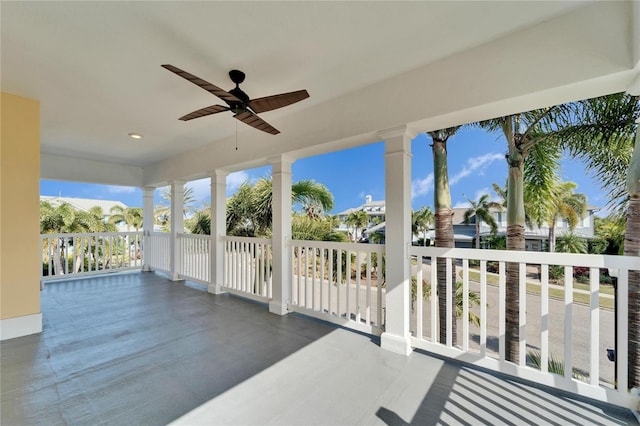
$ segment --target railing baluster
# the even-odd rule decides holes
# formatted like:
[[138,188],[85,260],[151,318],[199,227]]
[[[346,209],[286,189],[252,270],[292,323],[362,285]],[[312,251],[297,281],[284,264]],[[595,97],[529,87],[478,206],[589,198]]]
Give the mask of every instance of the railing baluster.
[[325,299],[324,300],[325,277],[325,249],[321,247],[320,252],[320,312],[324,312],[324,305]]
[[355,261],[356,263],[355,267],[356,273],[356,278],[355,301],[355,321],[359,323],[361,318],[360,305],[360,298],[361,276],[361,270],[360,251],[356,251],[356,257]]
[[564,296],[565,300],[564,325],[564,377],[570,379],[572,376],[572,369],[573,365],[572,358],[572,334],[573,290],[573,266],[564,266]]
[[499,265],[499,299],[498,303],[499,315],[499,361],[504,362],[506,358],[506,341],[505,337],[506,329],[506,262],[500,260]]
[[548,369],[549,351],[548,347],[549,337],[549,285],[548,281],[549,271],[549,265],[543,263],[541,266],[541,371],[547,373]]
[[446,305],[446,345],[450,347],[452,346],[452,303],[455,303],[455,300],[451,301],[452,285],[452,259],[448,257],[446,259],[446,293],[445,297]]
[[438,310],[437,277],[437,267],[438,257],[431,257],[431,343],[439,343],[438,334]]
[[600,322],[599,318],[599,284],[600,286],[599,268],[590,268],[589,272],[590,278],[590,372],[590,383],[596,387],[599,383],[599,326]]
[[351,321],[351,296],[350,298],[351,288],[351,252],[349,249],[346,253],[346,269],[345,273],[346,281],[346,294],[345,298],[346,304],[345,302],[346,310],[346,319]]
[[328,312],[331,316],[335,313],[332,309],[332,292],[334,284],[333,283],[334,279],[333,268],[333,264],[334,249],[330,247],[327,251],[328,259],[329,263],[328,268]]
[[469,259],[462,259],[463,276],[462,287],[463,301],[463,305],[462,326],[463,330],[462,335],[462,348],[464,352],[468,351],[469,335]]
[[371,283],[372,254],[370,251],[367,255],[366,272],[366,300],[365,321],[367,325],[371,325],[371,294],[372,290]]
[[487,262],[486,260],[481,260],[480,263],[480,353],[482,357],[486,357],[487,324],[487,311],[486,307],[487,301],[487,280],[486,276],[487,272],[486,270]]
[[518,363],[521,367],[526,365],[526,264],[521,262],[519,264],[519,359]]
[[418,255],[416,259],[417,261],[416,286],[416,315],[417,319],[416,330],[416,337],[421,338],[423,337],[423,279],[422,256]]
[[342,275],[342,249],[337,249],[337,278],[336,276],[337,282],[337,306],[336,313],[338,317],[342,317],[341,305],[340,307],[341,297]]
[[617,304],[616,311],[618,328],[617,331],[617,346],[615,355],[617,362],[617,389],[621,392],[628,392],[628,303],[623,303],[628,297],[628,288],[629,268],[619,269],[617,288],[617,294],[624,298]]

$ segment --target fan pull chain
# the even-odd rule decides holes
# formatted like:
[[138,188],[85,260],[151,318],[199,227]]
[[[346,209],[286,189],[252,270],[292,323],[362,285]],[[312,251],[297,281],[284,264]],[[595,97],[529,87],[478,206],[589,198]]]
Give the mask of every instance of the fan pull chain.
[[236,129],[236,133],[235,148],[236,152],[238,149],[238,123],[236,119],[236,127],[235,125]]

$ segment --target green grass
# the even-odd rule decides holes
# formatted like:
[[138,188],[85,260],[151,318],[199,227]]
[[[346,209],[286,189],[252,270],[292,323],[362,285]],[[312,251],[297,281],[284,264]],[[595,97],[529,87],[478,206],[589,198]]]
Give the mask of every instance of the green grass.
[[[590,305],[590,300],[589,295],[574,292],[573,297],[574,302],[585,305]],[[527,294],[541,295],[541,285],[527,281]],[[549,288],[549,297],[558,300],[564,300],[564,291],[560,289]],[[613,310],[614,306],[614,299],[600,298],[600,308]],[[499,280],[497,275],[488,272],[486,278],[488,284],[494,286],[498,286]],[[480,282],[480,272],[471,270],[469,270],[469,279],[476,282]],[[600,285],[600,292],[604,294],[613,294],[613,290],[612,286],[604,285]],[[588,284],[574,283],[574,287],[585,290],[589,290]]]

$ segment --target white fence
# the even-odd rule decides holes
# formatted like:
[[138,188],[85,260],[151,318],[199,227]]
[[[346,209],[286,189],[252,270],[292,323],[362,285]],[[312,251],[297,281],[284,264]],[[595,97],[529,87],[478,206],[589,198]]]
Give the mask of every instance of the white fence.
[[272,243],[270,239],[258,238],[223,236],[224,248],[223,290],[261,301],[269,301],[272,297]]
[[338,243],[314,241],[305,241],[293,240],[291,244],[292,269],[290,309],[296,311],[374,334],[381,334],[384,322],[384,284],[383,267],[384,245],[370,244]]
[[116,233],[81,233],[41,234],[41,259],[42,263],[41,276],[42,281],[67,278],[71,276],[80,276],[138,269],[142,268],[142,232],[118,232]]
[[[412,278],[411,325],[413,346],[594,398],[631,407],[638,401],[627,392],[628,354],[627,334],[628,330],[628,271],[640,269],[637,258],[632,257],[507,251],[411,247]],[[519,278],[517,292],[519,304],[518,319],[518,358],[515,363],[506,362],[506,266],[508,262],[518,264]],[[437,291],[437,259],[446,259],[446,339],[440,342]],[[601,268],[618,269],[617,293],[618,297],[617,310],[604,306],[606,298],[600,296],[606,286],[600,284]],[[588,267],[587,290],[580,290],[574,280],[574,267]],[[452,268],[457,266],[460,287],[455,304],[451,302]],[[452,309],[457,305],[459,311],[455,338],[453,334]],[[613,362],[607,360],[607,349],[614,349],[617,344],[615,371]],[[550,284],[550,270],[560,276],[556,285]],[[475,314],[479,319],[479,327],[469,322],[469,314]],[[479,305],[469,304],[474,292],[479,299]],[[488,263],[497,269],[496,273],[487,272]],[[617,317],[617,335],[613,334]],[[475,269],[470,267],[470,262],[479,266]],[[540,361],[538,365],[533,362],[537,357]]]
[[210,258],[211,238],[209,235],[187,234],[179,233],[178,237],[180,260],[179,265],[180,267],[178,273],[181,277],[207,285],[210,280],[210,271],[211,263]]
[[144,257],[144,262],[153,269],[165,272],[170,272],[170,260],[171,252],[170,247],[171,235],[170,233],[156,232],[151,232],[150,234],[145,236]]

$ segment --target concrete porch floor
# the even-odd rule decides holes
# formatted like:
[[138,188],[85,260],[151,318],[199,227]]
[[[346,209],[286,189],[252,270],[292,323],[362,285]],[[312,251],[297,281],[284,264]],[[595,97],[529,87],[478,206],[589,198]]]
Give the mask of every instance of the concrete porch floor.
[[294,314],[282,317],[268,313],[266,306],[229,295],[213,296],[198,287],[168,281],[165,276],[140,272],[48,283],[42,293],[44,333],[1,342],[0,421],[2,425],[59,424],[182,424],[332,424],[426,424],[637,424],[629,411],[470,368],[417,352],[406,358],[380,349],[376,339]]

